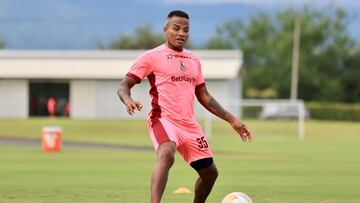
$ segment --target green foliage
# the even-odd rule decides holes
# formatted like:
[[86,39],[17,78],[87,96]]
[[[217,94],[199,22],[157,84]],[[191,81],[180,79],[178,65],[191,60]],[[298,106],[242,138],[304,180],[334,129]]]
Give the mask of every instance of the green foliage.
[[[273,15],[260,11],[249,19],[246,24],[244,20],[238,19],[227,22],[222,26],[218,28],[213,38],[207,43],[206,48],[238,48],[242,50],[244,54],[245,71],[244,74],[244,84],[245,92],[250,89],[254,89],[260,91],[271,88],[277,92],[274,94],[281,98],[289,98],[290,92],[292,55],[294,24],[295,19],[298,14],[301,18],[300,60],[299,75],[299,86],[298,90],[299,98],[310,101],[356,101],[360,100],[359,80],[356,80],[355,76],[350,80],[348,80],[349,75],[358,75],[359,65],[358,55],[353,54],[358,47],[356,42],[347,32],[347,25],[351,20],[348,16],[345,10],[330,6],[323,9],[313,8],[306,6],[300,11],[292,9],[288,9]],[[353,87],[357,85],[355,92]]]
[[0,39],[0,49],[1,49],[5,47],[5,42]]
[[248,88],[245,93],[246,96],[250,98],[275,98],[277,97],[277,93],[275,89],[271,88],[267,88],[262,90],[260,90],[252,88]]
[[152,27],[149,25],[145,25],[140,27],[135,28],[134,33],[130,34],[126,34],[121,36],[117,39],[110,43],[110,45],[106,48],[115,49],[150,49],[155,47],[165,42],[164,36],[161,34],[155,33],[152,31]]
[[360,54],[360,50],[357,51],[357,52],[353,54],[345,60],[345,64],[344,65],[348,70],[343,72],[341,83],[343,86],[345,94],[345,101],[348,102],[360,102]]
[[[130,34],[127,34],[119,36],[119,38],[113,41],[107,46],[101,46],[100,44],[99,48],[104,49],[151,49],[164,43],[165,42],[165,38],[163,34],[161,33],[157,33],[153,31],[151,26],[149,25],[146,25],[135,28],[134,33]],[[190,41],[188,41],[186,45],[186,48],[191,48],[192,46]]]
[[355,104],[333,103],[317,103],[311,102],[313,103],[308,103],[306,104],[306,108],[310,111],[311,117],[312,119],[327,120],[339,120],[356,121],[360,121],[360,104]]

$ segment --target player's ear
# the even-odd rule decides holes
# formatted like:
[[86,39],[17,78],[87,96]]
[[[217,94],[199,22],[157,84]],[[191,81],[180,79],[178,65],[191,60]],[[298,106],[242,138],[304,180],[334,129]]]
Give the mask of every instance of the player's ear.
[[166,33],[167,30],[169,26],[168,27],[168,23],[166,23],[163,28],[164,33]]
[[163,29],[163,33],[166,38],[167,38],[167,32],[169,27],[168,24],[166,24]]

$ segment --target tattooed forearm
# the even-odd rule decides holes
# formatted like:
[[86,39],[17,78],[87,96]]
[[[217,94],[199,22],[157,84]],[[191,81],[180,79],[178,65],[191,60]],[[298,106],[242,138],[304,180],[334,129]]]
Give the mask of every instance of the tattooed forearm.
[[226,115],[229,113],[212,97],[211,97],[208,103],[209,109],[210,111],[219,117],[223,119],[226,119]]
[[199,89],[195,92],[198,100],[206,109],[215,115],[224,120],[229,122],[234,118],[233,115],[223,108],[208,92],[206,88],[206,86],[203,87]]

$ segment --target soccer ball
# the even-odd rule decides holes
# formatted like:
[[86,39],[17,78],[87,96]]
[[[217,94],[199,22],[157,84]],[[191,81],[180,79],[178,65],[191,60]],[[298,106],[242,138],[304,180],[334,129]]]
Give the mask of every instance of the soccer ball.
[[221,202],[222,203],[253,203],[253,202],[249,196],[241,192],[233,192],[225,196]]

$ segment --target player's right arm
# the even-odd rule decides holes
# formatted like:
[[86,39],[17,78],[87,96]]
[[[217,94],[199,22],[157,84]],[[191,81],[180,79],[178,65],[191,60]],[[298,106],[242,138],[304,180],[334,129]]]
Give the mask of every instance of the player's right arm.
[[140,111],[141,110],[143,106],[142,105],[139,101],[133,101],[131,97],[131,89],[134,85],[138,83],[134,78],[127,76],[120,82],[120,85],[117,91],[117,93],[121,101],[123,102],[126,107],[127,111],[130,114],[128,115],[132,115],[135,113],[135,109],[136,110]]

